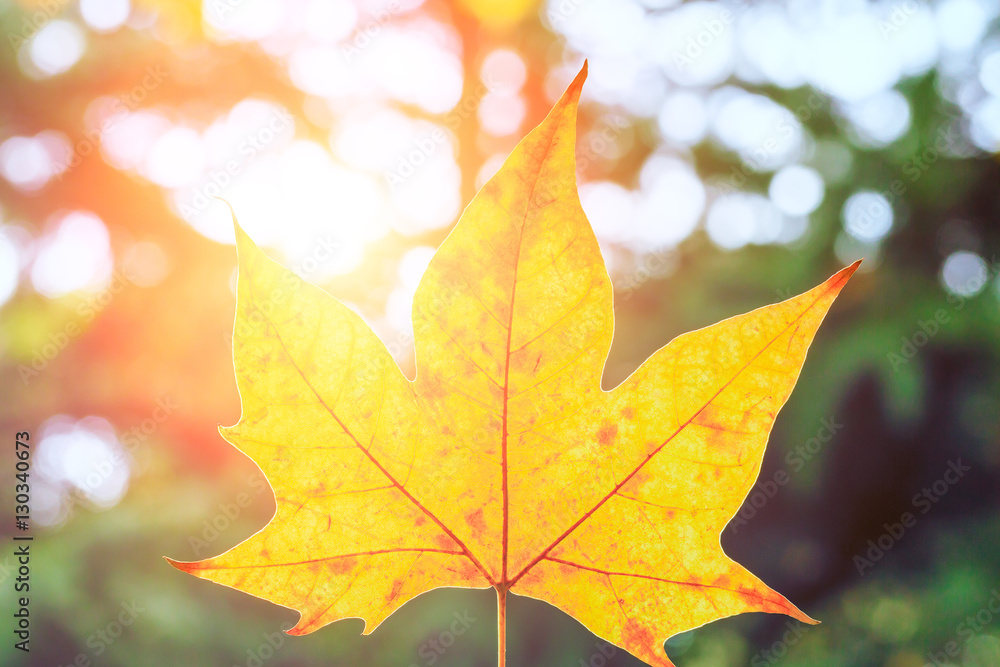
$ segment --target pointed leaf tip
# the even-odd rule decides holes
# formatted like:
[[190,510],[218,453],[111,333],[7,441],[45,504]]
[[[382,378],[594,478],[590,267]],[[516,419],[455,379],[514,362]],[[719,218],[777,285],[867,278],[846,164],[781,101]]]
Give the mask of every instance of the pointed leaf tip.
[[229,208],[231,215],[234,228],[237,248],[246,247],[246,244],[256,245],[239,223],[232,204],[227,200],[221,197],[215,196],[214,197],[225,204]]
[[165,556],[164,555],[164,560],[168,562],[173,567],[183,572],[190,573],[198,569],[198,563],[178,561]]
[[577,104],[579,101],[583,86],[588,76],[589,68],[588,62],[586,59],[581,69],[567,88],[557,106],[568,103]]
[[287,635],[294,636],[302,636],[311,633],[311,630],[309,630],[307,625],[303,625],[303,620],[300,616],[299,622],[293,627],[285,631]]
[[831,285],[837,289],[841,289],[850,279],[861,265],[863,259],[859,259],[845,267],[832,276],[830,280]]

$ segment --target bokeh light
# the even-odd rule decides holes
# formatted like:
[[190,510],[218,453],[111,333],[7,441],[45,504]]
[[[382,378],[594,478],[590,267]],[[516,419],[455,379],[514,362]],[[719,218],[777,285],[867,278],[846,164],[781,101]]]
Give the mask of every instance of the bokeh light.
[[1000,95],[1000,48],[995,48],[985,54],[981,61],[978,78],[979,82],[986,91],[992,95]]
[[598,239],[602,241],[620,242],[626,240],[631,232],[631,226],[635,217],[636,195],[618,184],[610,181],[596,181],[585,185],[580,188],[581,203]]
[[20,263],[18,248],[8,236],[4,225],[0,225],[0,306],[7,302],[16,291],[19,283]]
[[706,198],[705,187],[689,164],[665,155],[653,155],[644,164],[640,173],[640,198],[637,207],[633,233],[629,238],[630,246],[636,248],[660,249],[677,245],[694,231],[704,210]]
[[64,415],[56,415],[42,425],[35,455],[35,467],[43,483],[36,491],[42,492],[34,507],[41,510],[34,519],[44,525],[52,525],[62,522],[72,513],[75,499],[82,496],[93,508],[109,508],[118,503],[125,494],[130,476],[129,456],[116,437],[113,426],[103,418],[91,416],[76,421]]
[[501,87],[509,92],[519,92],[524,85],[527,75],[527,67],[521,55],[516,51],[508,49],[498,49],[489,53],[484,59],[480,71],[481,80],[489,87]]
[[71,22],[63,20],[55,20],[49,22],[41,28],[31,41],[27,43],[32,69],[28,70],[29,75],[36,73],[40,76],[52,76],[65,72],[76,64],[83,55],[86,47],[86,38],[78,26]]
[[175,127],[162,134],[150,148],[141,172],[152,181],[162,186],[173,188],[189,184],[198,179],[205,167],[206,159],[206,150],[201,138],[194,129],[182,127]]
[[674,143],[684,146],[692,145],[700,142],[704,138],[708,125],[708,115],[705,100],[695,92],[681,90],[668,96],[661,108],[657,119],[660,130],[667,139]]
[[842,218],[845,229],[854,239],[867,243],[879,241],[889,233],[892,228],[894,217],[892,207],[886,197],[879,193],[871,191],[860,191],[851,195],[844,204],[842,211]]
[[770,171],[796,160],[801,156],[804,142],[804,132],[799,122],[791,112],[766,96],[747,93],[740,89],[729,87],[718,90],[712,97],[710,105],[714,112],[712,127],[715,136],[723,145],[739,154],[744,163],[756,171]]
[[781,214],[772,202],[760,195],[749,193],[734,193],[721,196],[712,203],[707,214],[706,223],[706,230],[713,243],[725,250],[734,250],[751,243],[772,243],[781,236],[783,221]]
[[799,165],[791,165],[781,169],[772,177],[769,188],[769,195],[776,206],[783,212],[792,216],[799,216],[806,215],[814,211],[822,202],[824,194],[824,184],[821,176],[813,169]]
[[[973,0],[942,0],[936,7],[936,20],[942,46],[949,51],[966,51],[977,45],[982,38],[991,17],[987,13],[983,3]],[[996,12],[997,8],[993,5],[992,10]]]
[[111,277],[112,267],[109,236],[103,222],[96,216],[88,212],[74,211],[50,222],[50,229],[38,242],[38,247],[31,270],[32,285],[39,293],[55,298],[80,290],[94,291],[103,287]]
[[94,30],[102,32],[112,31],[122,26],[128,18],[130,11],[130,0],[80,0],[80,13],[87,25]]
[[851,125],[851,129],[856,133],[856,142],[865,147],[882,147],[899,139],[910,128],[911,114],[908,102],[902,94],[895,90],[886,90],[862,101],[845,104],[840,109]]
[[495,136],[505,136],[513,134],[519,129],[526,113],[526,106],[524,100],[518,95],[490,92],[483,97],[478,110],[478,116],[483,130]]
[[12,137],[0,144],[0,174],[11,183],[22,189],[30,191],[38,190],[67,168],[71,149],[65,136],[60,133],[52,131],[45,131],[33,137],[19,136]]
[[412,334],[413,329],[411,315],[413,299],[420,280],[426,269],[436,249],[428,246],[415,246],[405,253],[400,261],[398,269],[398,276],[400,283],[388,296],[386,308],[386,317],[391,327],[397,331],[407,334]]
[[946,290],[952,294],[962,297],[971,297],[981,292],[986,286],[989,276],[988,266],[983,258],[974,252],[962,251],[956,251],[946,258],[941,269],[941,281]]
[[134,112],[120,112],[114,124],[105,132],[100,135],[102,154],[111,165],[122,170],[138,170],[145,165],[148,155],[161,136],[170,130],[171,124],[166,117],[155,111],[138,110]]

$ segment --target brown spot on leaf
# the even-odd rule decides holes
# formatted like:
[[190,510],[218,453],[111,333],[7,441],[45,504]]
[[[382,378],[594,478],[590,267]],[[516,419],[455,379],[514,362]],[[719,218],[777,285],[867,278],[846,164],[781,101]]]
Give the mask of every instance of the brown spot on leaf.
[[657,640],[654,634],[649,627],[640,623],[635,620],[630,618],[623,629],[623,634],[626,641],[626,645],[632,644],[647,647],[657,644]]
[[485,532],[487,527],[484,518],[483,508],[479,508],[474,512],[470,513],[465,516],[466,521],[473,530],[475,535],[481,535]]
[[447,550],[456,550],[457,546],[453,539],[444,533],[440,533],[435,536],[435,541],[439,548]]
[[348,557],[346,558],[336,558],[329,561],[329,570],[330,574],[337,575],[344,574],[353,570],[357,562],[357,557]]
[[435,380],[424,383],[422,387],[423,396],[429,400],[433,400],[443,398],[449,394],[446,386],[443,381],[435,379]]
[[609,423],[601,427],[597,432],[596,436],[597,440],[601,445],[608,446],[613,443],[618,431],[618,427],[617,424]]
[[640,488],[648,482],[651,478],[649,471],[644,468],[641,468],[634,473],[631,479],[629,487],[633,489],[637,489]]

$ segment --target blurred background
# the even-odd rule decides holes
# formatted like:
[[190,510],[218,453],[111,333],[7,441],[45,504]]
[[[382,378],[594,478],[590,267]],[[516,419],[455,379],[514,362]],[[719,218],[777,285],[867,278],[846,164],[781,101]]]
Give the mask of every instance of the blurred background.
[[[14,432],[28,430],[32,439],[32,652],[26,657],[5,638],[0,653],[4,665],[467,665],[495,665],[496,601],[492,591],[438,590],[410,602],[368,638],[357,620],[345,620],[301,639],[281,635],[296,613],[170,569],[161,555],[189,561],[221,553],[265,525],[274,501],[256,466],[223,441],[215,429],[240,417],[230,351],[236,260],[226,198],[250,234],[275,258],[363,313],[407,373],[413,370],[409,307],[420,274],[462,209],[589,58],[578,141],[580,193],[615,281],[617,332],[604,384],[612,388],[657,348],[681,333],[807,290],[859,256],[866,259],[821,329],[792,398],[777,420],[757,486],[721,538],[727,552],[824,624],[812,628],[763,613],[720,621],[669,641],[666,651],[683,666],[1000,665],[1000,197],[1000,37],[998,0],[699,2],[668,0],[25,0],[0,3],[0,420],[4,427],[4,516],[13,508]],[[639,665],[545,603],[515,597],[509,615],[509,665]],[[0,553],[5,618],[13,601],[13,546]],[[0,528],[9,546],[13,519]]]

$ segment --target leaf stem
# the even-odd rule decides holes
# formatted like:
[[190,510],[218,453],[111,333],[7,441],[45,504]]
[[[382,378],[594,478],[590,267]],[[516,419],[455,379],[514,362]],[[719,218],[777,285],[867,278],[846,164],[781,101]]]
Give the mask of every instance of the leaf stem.
[[505,667],[506,663],[506,608],[507,588],[504,586],[496,586],[498,605],[498,667]]

